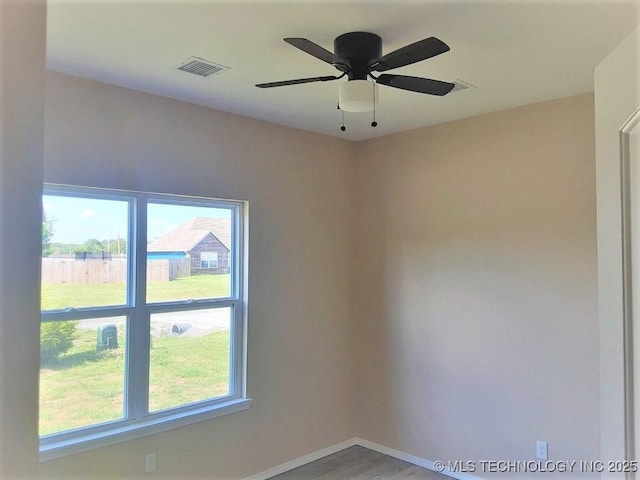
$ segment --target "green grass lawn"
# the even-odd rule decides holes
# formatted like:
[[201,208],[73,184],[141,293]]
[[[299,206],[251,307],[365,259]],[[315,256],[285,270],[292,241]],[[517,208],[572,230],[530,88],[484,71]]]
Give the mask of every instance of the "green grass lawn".
[[214,332],[202,337],[170,337],[153,339],[150,361],[150,374],[149,411],[155,411],[229,394],[230,331]]
[[[92,329],[77,328],[78,335],[72,348],[58,359],[42,366],[40,377],[40,436],[53,433],[123,418],[125,345],[124,332],[119,331],[119,349],[96,352],[96,331]],[[230,336],[228,331],[219,331],[198,337],[182,337],[172,336],[153,338],[150,356],[150,394],[149,411],[156,411],[227,394],[229,387],[229,346]]]
[[[125,305],[125,285],[118,283],[90,284],[70,284],[42,284],[41,307],[44,310],[60,309],[70,307],[80,307],[114,305]],[[222,298],[230,295],[230,275],[225,273],[220,275],[198,275],[178,278],[168,282],[156,282],[148,284],[147,301],[152,302],[206,298]]]

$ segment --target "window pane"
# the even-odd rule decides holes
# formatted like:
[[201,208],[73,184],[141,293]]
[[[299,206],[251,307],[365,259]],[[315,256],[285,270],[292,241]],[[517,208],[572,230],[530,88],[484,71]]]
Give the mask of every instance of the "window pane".
[[230,330],[231,308],[217,308],[155,314],[151,315],[151,341],[150,364],[149,411],[157,411],[230,394]]
[[147,222],[148,227],[147,264],[147,302],[156,302],[208,298],[222,298],[231,296],[232,240],[232,208],[197,206],[185,204],[170,204],[148,203]]
[[218,268],[218,252],[210,252],[204,251],[200,253],[201,265],[201,269],[207,269]]
[[72,307],[91,307],[126,304],[128,211],[128,202],[119,200],[52,195],[43,195],[42,270],[42,287],[41,306],[42,310],[62,309]]
[[126,317],[106,317],[76,321],[42,322],[41,327],[40,411],[39,422],[40,435],[44,435],[121,419],[124,411],[126,331]]

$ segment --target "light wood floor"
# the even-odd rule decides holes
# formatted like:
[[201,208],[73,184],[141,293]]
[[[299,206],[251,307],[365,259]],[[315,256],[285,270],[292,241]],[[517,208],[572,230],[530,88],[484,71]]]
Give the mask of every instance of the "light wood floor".
[[271,478],[271,480],[381,480],[448,480],[448,477],[415,465],[360,446],[354,446]]

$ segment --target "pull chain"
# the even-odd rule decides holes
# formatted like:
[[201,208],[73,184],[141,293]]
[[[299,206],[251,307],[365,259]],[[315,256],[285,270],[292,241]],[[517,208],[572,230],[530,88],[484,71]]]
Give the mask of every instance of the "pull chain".
[[378,124],[376,120],[376,85],[374,81],[373,84],[373,121],[371,124],[372,127],[376,127]]

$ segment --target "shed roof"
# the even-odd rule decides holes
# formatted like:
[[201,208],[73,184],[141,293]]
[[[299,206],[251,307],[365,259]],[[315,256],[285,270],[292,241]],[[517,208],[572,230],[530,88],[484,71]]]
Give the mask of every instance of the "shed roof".
[[181,251],[188,252],[194,248],[211,232],[229,251],[231,247],[231,224],[230,219],[205,217],[194,217],[193,219],[169,231],[162,236],[148,244],[147,249],[148,252],[170,252]]

